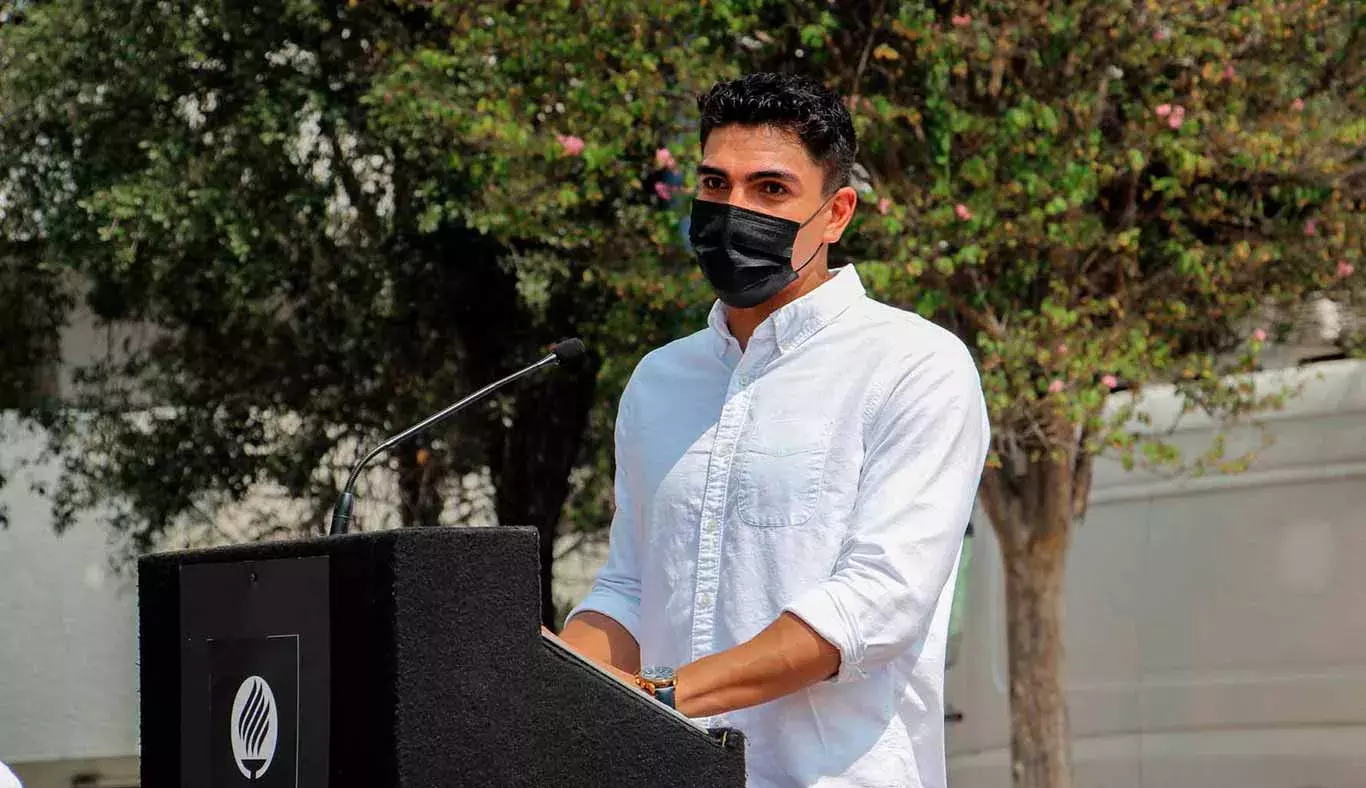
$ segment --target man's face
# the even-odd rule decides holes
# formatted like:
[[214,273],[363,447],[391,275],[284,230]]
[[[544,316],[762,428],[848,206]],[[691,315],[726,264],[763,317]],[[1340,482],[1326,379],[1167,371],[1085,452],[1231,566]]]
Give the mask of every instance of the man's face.
[[[727,125],[713,130],[707,139],[699,172],[698,199],[722,203],[799,222],[809,222],[799,232],[793,248],[793,266],[798,267],[822,245],[838,241],[852,216],[857,199],[854,189],[843,187],[827,202],[823,187],[823,169],[810,155],[798,137],[791,132],[766,126]],[[825,276],[825,261],[823,255],[802,272],[802,276]]]

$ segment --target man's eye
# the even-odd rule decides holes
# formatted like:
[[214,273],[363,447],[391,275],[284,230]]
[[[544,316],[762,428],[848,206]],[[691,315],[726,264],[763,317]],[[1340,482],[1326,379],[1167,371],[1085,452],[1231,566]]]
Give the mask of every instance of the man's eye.
[[704,189],[713,190],[717,190],[724,187],[724,183],[721,178],[714,176],[707,176],[701,179],[701,184]]
[[788,190],[782,185],[776,182],[766,182],[760,186],[761,193],[767,196],[776,196],[786,194]]

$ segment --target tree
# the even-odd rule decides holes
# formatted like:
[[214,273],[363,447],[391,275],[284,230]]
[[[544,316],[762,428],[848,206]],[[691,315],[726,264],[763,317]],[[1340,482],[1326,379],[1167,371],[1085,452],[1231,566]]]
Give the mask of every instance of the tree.
[[[60,361],[59,334],[71,304],[71,294],[58,272],[46,267],[31,265],[24,255],[28,242],[17,240],[0,242],[0,303],[5,305],[0,315],[0,394],[0,440],[18,423],[7,411],[11,411],[21,419],[43,419],[51,414],[54,374]],[[13,468],[7,461],[0,465],[0,490],[4,487]],[[0,528],[8,527],[9,520],[5,507],[0,504]],[[5,195],[0,191],[0,218],[5,215]]]
[[[44,153],[51,139],[38,133],[27,147],[10,152],[11,167],[0,170],[0,306],[0,399],[0,439],[22,419],[41,419],[50,414],[56,380],[53,374],[60,364],[60,333],[72,304],[71,288],[59,267],[42,263],[35,253],[42,242],[40,223],[32,208],[45,200],[60,198],[44,190],[61,182],[50,169]],[[0,2],[0,28],[17,21],[23,2],[8,6]],[[7,461],[0,465],[0,490],[4,487],[13,468]],[[0,528],[8,525],[7,511],[0,505]],[[5,50],[0,46],[0,69],[7,61]]]
[[595,506],[601,484],[572,489],[571,469],[600,461],[604,434],[628,358],[674,333],[685,280],[665,287],[649,275],[665,252],[679,259],[655,184],[663,174],[657,153],[683,123],[682,97],[693,82],[679,61],[701,65],[685,46],[706,36],[696,14],[647,16],[630,2],[546,4],[531,19],[513,3],[406,3],[387,5],[297,0],[265,7],[250,3],[56,2],[33,4],[0,27],[0,169],[16,209],[0,222],[5,239],[24,233],[14,216],[33,224],[23,263],[78,274],[89,286],[88,304],[103,319],[147,324],[154,340],[80,372],[80,388],[54,433],[67,470],[54,498],[60,524],[97,502],[118,506],[112,523],[140,553],[172,529],[244,517],[243,503],[270,491],[294,504],[267,509],[245,533],[254,537],[321,531],[343,472],[359,451],[468,390],[538,357],[556,337],[582,334],[595,352],[589,364],[524,384],[454,424],[394,453],[386,472],[396,478],[401,525],[431,524],[462,491],[462,478],[488,469],[499,523],[537,525],[542,537],[542,585],[548,622],[553,539],[571,491]]
[[[610,440],[617,396],[642,352],[678,335],[703,307],[701,277],[679,246],[678,214],[666,210],[677,190],[677,162],[668,147],[689,131],[695,94],[731,69],[710,37],[725,34],[728,17],[705,14],[686,2],[656,4],[647,10],[628,0],[589,3],[564,0],[537,5],[534,15],[521,3],[439,3],[430,5],[432,18],[449,36],[390,59],[390,69],[368,97],[373,128],[386,145],[424,174],[410,185],[413,208],[422,222],[451,222],[474,228],[506,249],[521,297],[547,317],[574,314],[578,331],[602,355],[598,408],[589,413],[593,452],[586,454],[570,516],[580,530],[600,530],[610,519]],[[533,468],[514,466],[496,484],[501,498],[569,483]],[[526,411],[551,420],[564,411],[563,402],[543,397],[527,401]],[[535,442],[543,430],[533,421],[523,438]],[[542,566],[550,563],[550,541],[542,538]],[[558,505],[544,510],[558,519]],[[563,501],[563,490],[549,497]]]
[[880,295],[954,327],[980,360],[993,426],[993,447],[979,496],[1002,546],[1006,576],[1013,778],[1020,788],[1063,788],[1071,783],[1066,708],[1062,690],[1061,592],[1068,544],[1085,511],[1094,456],[1111,451],[1125,462],[1173,466],[1192,473],[1237,471],[1251,455],[1226,456],[1222,440],[1200,456],[1185,457],[1146,426],[1141,389],[1150,383],[1174,383],[1187,406],[1235,422],[1277,405],[1289,391],[1257,391],[1245,377],[1295,306],[1318,293],[1343,294],[1359,283],[1366,229],[1366,21],[1361,3],[1077,1],[1069,2],[884,2],[795,13],[775,3],[751,39],[758,65],[810,73],[847,93],[861,137],[860,161],[869,171],[868,208],[845,249]]

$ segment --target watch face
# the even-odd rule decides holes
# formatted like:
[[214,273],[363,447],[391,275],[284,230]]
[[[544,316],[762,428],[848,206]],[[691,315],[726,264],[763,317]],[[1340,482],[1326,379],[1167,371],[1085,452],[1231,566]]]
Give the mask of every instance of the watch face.
[[640,674],[642,679],[656,685],[668,685],[673,683],[675,676],[675,672],[673,668],[664,666],[651,666],[643,669]]

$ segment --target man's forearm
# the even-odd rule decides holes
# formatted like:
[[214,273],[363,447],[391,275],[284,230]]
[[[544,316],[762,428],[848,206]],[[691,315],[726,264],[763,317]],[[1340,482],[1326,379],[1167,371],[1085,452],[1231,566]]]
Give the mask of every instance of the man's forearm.
[[679,711],[690,717],[704,717],[761,704],[782,697],[829,678],[839,670],[840,656],[838,649],[818,634],[799,617],[784,612],[779,618],[752,639],[740,645],[683,666],[677,674],[676,704]]
[[578,653],[604,666],[613,668],[630,676],[640,671],[640,652],[638,644],[628,630],[609,616],[591,610],[580,613],[569,619],[558,637]]

